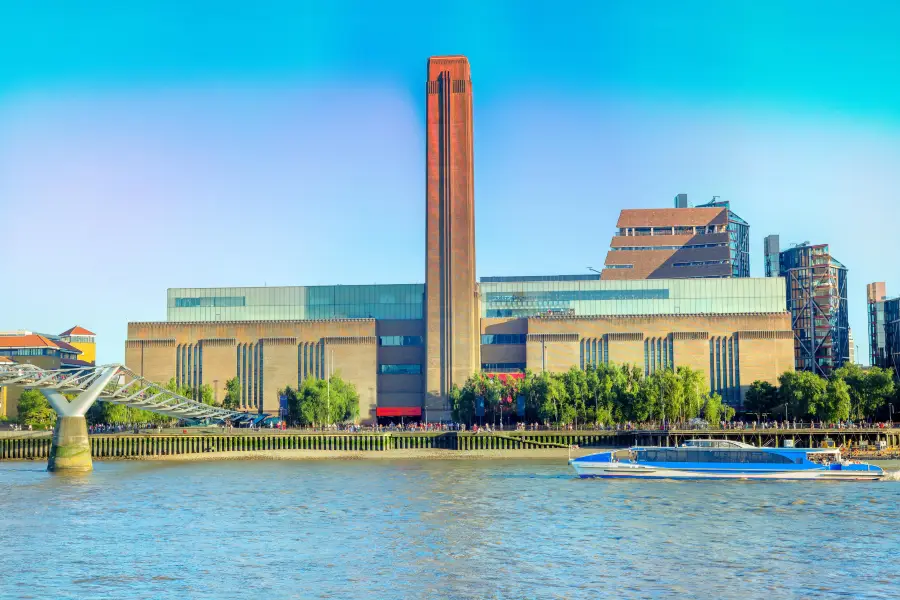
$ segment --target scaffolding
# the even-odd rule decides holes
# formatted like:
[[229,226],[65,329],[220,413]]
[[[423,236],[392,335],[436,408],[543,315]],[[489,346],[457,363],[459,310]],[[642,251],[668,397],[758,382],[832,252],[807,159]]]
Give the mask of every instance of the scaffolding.
[[830,255],[828,244],[815,245],[804,245],[789,249],[780,254],[780,270],[787,283],[787,304],[791,317],[795,343],[795,369],[810,371],[824,377],[829,376],[849,360],[849,330],[847,304],[847,269]]

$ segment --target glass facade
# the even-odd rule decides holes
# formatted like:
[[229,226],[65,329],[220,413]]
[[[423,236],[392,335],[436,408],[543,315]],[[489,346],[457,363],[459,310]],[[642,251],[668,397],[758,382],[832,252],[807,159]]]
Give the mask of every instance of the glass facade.
[[841,263],[832,257],[827,244],[798,246],[780,253],[781,274],[787,279],[786,294],[787,306],[791,313],[795,340],[795,369],[807,370],[826,377],[849,360],[849,336],[847,282],[848,271]]
[[623,315],[776,313],[786,311],[786,294],[785,279],[775,278],[664,279],[648,280],[545,280],[505,278],[503,282],[481,282],[481,316],[486,317],[526,317],[544,314],[558,314],[578,316],[612,316]]
[[311,286],[228,288],[170,288],[167,293],[167,320],[171,322],[278,320],[306,320],[360,318],[389,319],[423,319],[424,284],[390,284],[383,285]]
[[381,364],[379,367],[379,374],[421,374],[421,364]]
[[379,336],[379,345],[384,346],[424,346],[424,340],[423,336]]
[[527,335],[525,334],[483,334],[481,337],[481,345],[496,345],[525,344]]
[[732,277],[750,277],[750,257],[749,224],[730,209],[730,201],[714,201],[696,206],[699,207],[725,207],[728,211],[728,226],[730,258],[732,266]]

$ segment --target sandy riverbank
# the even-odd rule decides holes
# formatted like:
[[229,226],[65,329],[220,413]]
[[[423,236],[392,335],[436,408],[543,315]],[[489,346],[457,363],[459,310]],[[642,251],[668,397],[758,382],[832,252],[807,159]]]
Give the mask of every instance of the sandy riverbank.
[[581,449],[569,451],[563,448],[545,449],[501,450],[474,450],[468,451],[433,449],[405,449],[382,451],[278,450],[265,450],[222,452],[113,458],[94,458],[95,461],[116,461],[123,460],[187,462],[233,460],[400,460],[408,459],[463,460],[492,459],[545,459],[564,460],[597,452],[597,449]]

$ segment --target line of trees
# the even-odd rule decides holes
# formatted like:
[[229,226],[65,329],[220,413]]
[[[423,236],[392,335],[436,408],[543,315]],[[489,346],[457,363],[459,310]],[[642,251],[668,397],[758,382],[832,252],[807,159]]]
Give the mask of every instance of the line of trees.
[[[637,366],[600,364],[582,369],[575,367],[564,373],[535,373],[526,370],[524,378],[500,378],[479,373],[470,377],[462,387],[452,386],[450,396],[454,421],[471,424],[479,421],[475,409],[483,400],[484,412],[481,422],[492,423],[518,421],[546,423],[563,426],[585,424],[606,425],[629,422],[640,423],[669,421],[684,422],[700,416],[715,427],[722,420],[729,420],[735,411],[723,403],[720,395],[709,392],[704,374],[688,367],[679,367],[675,370],[660,370],[648,376]],[[524,417],[517,415],[517,399],[524,397]]]
[[297,389],[288,386],[278,393],[287,397],[287,420],[291,425],[308,426],[320,426],[359,421],[359,396],[355,385],[342,379],[338,374],[334,374],[328,379],[306,378]]
[[754,381],[747,391],[744,406],[747,411],[757,415],[759,421],[764,414],[780,415],[796,419],[814,418],[821,421],[834,422],[850,420],[862,421],[890,415],[890,411],[884,414],[886,405],[897,400],[896,395],[898,391],[892,371],[875,367],[864,369],[854,364],[848,364],[834,371],[833,375],[827,380],[807,371],[787,372],[781,375],[777,386],[764,381]]

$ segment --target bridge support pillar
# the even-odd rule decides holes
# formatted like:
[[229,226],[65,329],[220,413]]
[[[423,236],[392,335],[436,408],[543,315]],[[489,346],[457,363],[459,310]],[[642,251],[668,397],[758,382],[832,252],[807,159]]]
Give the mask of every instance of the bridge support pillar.
[[93,470],[90,443],[88,436],[86,420],[84,416],[59,416],[54,429],[48,463],[48,471],[57,472],[84,472]]

